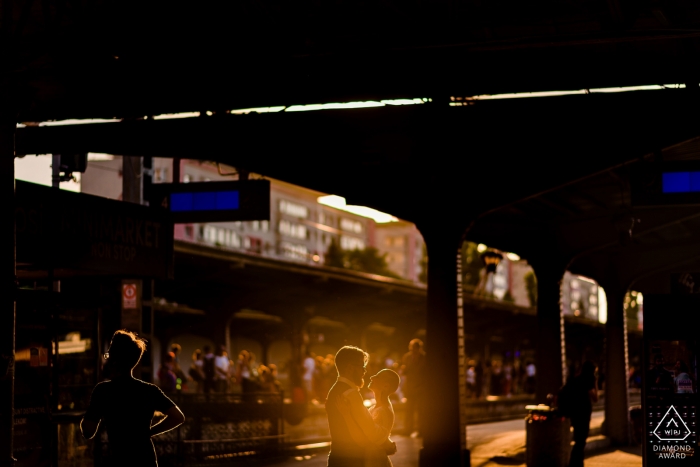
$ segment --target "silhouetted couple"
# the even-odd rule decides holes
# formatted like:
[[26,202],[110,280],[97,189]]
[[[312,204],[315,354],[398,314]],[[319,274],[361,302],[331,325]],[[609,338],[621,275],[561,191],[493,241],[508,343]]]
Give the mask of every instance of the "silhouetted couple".
[[400,379],[396,372],[386,369],[380,371],[370,378],[368,388],[375,393],[376,405],[368,410],[365,406],[360,390],[364,384],[368,354],[358,347],[344,346],[335,355],[335,364],[338,374],[338,378],[330,390],[325,404],[331,437],[331,450],[328,456],[328,467],[392,467],[389,456],[395,454],[397,445],[389,439],[394,422],[394,412],[389,396],[398,390]]
[[[139,362],[146,347],[145,341],[131,332],[123,330],[114,333],[106,358],[105,370],[111,379],[100,383],[94,388],[88,409],[80,425],[82,433],[86,438],[91,439],[95,436],[100,422],[104,422],[109,442],[108,465],[119,466],[157,466],[157,459],[151,438],[175,428],[184,422],[184,416],[178,407],[156,386],[133,377],[132,370]],[[151,425],[156,411],[166,415],[159,423]]]

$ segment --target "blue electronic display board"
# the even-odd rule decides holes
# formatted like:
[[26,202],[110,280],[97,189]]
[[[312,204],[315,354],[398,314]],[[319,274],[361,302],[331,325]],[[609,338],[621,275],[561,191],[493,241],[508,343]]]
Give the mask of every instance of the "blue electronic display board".
[[631,168],[631,186],[632,204],[636,206],[673,205],[700,205],[700,161],[674,161],[657,163],[640,162]]
[[245,180],[228,182],[209,182],[166,184],[155,184],[151,186],[150,206],[159,206],[169,211],[174,223],[215,222],[254,220],[269,220],[270,212],[270,182],[266,180]]
[[644,446],[643,453],[645,466],[696,465],[700,464],[700,453],[698,449],[697,422],[698,396],[698,346],[700,339],[692,330],[695,315],[700,314],[700,295],[674,295],[644,295],[644,359],[643,378]]

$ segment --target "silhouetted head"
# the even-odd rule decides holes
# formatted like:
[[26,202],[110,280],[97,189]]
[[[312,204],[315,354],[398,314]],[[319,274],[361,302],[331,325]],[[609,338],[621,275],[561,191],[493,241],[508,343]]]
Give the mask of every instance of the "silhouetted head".
[[209,354],[211,350],[211,349],[209,345],[204,345],[202,349],[204,354],[205,355]]
[[415,353],[419,353],[422,349],[423,347],[423,343],[420,339],[416,338],[413,338],[409,343],[409,350],[410,350]]
[[367,389],[371,389],[377,397],[381,396],[389,396],[397,391],[400,383],[400,377],[395,371],[388,369],[382,369],[376,374],[370,377],[370,382]]
[[339,376],[349,379],[359,387],[363,387],[364,383],[364,376],[366,372],[366,367],[368,359],[368,353],[357,347],[353,346],[344,346],[335,354],[335,365]]
[[654,360],[655,366],[659,367],[663,367],[663,366],[665,362],[664,358],[662,354],[656,354]]
[[593,377],[595,376],[596,368],[596,364],[589,360],[587,360],[582,364],[581,369],[581,375],[588,377]]
[[201,359],[202,357],[202,350],[198,349],[197,348],[194,352],[192,357],[193,361],[197,361]]
[[106,356],[111,367],[115,370],[121,372],[127,372],[132,370],[139,362],[146,348],[146,341],[138,336],[134,333],[126,330],[120,330],[115,332],[112,338],[109,349]]
[[687,365],[684,361],[680,360],[677,360],[675,366],[674,365],[675,370],[679,373],[688,373],[689,369]]

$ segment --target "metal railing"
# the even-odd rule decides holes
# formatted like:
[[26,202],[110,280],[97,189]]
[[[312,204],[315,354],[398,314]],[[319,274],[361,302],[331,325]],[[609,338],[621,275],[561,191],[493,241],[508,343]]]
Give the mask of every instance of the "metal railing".
[[[161,467],[201,466],[228,463],[235,459],[244,457],[251,458],[274,457],[280,455],[285,448],[283,393],[265,393],[231,394],[213,393],[209,394],[178,394],[170,395],[171,399],[180,407],[186,418],[185,423],[179,427],[152,439]],[[106,460],[109,456],[109,443],[106,433],[102,433],[95,447],[96,467],[105,464],[99,460]]]

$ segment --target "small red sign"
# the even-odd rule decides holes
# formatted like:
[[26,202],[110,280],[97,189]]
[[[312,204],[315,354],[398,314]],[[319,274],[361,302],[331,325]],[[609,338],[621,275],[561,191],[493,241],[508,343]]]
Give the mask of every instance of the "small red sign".
[[122,298],[123,301],[122,306],[123,309],[137,309],[137,285],[132,283],[123,283]]

